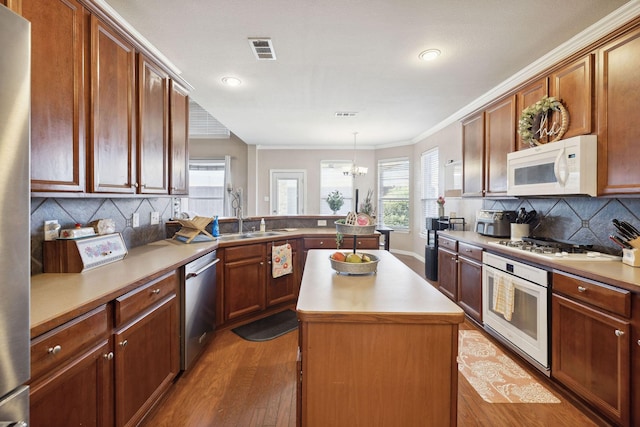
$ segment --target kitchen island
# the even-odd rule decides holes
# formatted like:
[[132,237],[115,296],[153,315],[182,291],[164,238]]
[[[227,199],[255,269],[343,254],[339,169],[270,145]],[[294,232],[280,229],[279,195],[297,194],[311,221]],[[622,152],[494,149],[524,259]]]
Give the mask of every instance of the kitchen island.
[[455,426],[457,403],[457,368],[458,326],[464,319],[463,311],[390,253],[385,251],[366,251],[380,258],[376,273],[364,275],[337,274],[331,267],[329,257],[333,250],[310,250],[306,261],[297,309],[300,326],[300,374],[298,402],[298,418],[300,426],[370,426],[374,425],[431,426]]

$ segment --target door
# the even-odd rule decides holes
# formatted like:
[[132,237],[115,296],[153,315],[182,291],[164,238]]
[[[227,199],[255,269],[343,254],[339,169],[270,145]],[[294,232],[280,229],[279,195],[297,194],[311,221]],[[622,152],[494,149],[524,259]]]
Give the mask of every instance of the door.
[[271,213],[274,215],[299,215],[305,213],[304,204],[305,206],[305,193],[304,189],[306,180],[306,171],[302,170],[271,170],[271,189],[270,193],[271,207]]

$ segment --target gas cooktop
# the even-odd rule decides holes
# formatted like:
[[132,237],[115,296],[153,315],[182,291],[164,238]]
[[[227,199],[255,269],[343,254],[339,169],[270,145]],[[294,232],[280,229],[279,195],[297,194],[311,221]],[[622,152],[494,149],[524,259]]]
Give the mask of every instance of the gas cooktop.
[[621,257],[607,254],[591,250],[590,246],[574,244],[570,242],[554,240],[549,238],[531,237],[525,237],[521,240],[504,240],[489,242],[515,253],[520,253],[525,252],[534,256],[546,259],[551,259],[573,261],[620,261]]

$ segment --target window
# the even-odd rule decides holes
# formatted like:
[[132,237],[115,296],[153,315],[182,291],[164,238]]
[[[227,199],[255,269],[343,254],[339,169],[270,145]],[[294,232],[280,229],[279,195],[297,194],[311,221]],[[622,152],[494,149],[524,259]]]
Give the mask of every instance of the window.
[[188,207],[184,209],[202,216],[225,216],[226,183],[227,172],[228,168],[226,159],[192,159],[189,163],[189,190]]
[[380,160],[378,163],[378,213],[382,224],[395,230],[408,230],[410,221],[409,214],[410,202],[409,198],[410,194],[409,185],[409,158],[398,158],[400,159]]
[[[421,169],[422,193],[421,197],[422,209],[422,218],[434,217],[438,217],[438,212],[437,201],[439,189],[439,157],[438,148],[435,148],[421,154]],[[422,221],[421,231],[426,231],[426,221]]]
[[320,214],[331,214],[332,212],[327,202],[327,196],[331,193],[336,190],[342,194],[344,199],[344,203],[337,213],[340,214],[346,214],[353,210],[353,184],[354,178],[349,175],[344,175],[343,171],[352,165],[352,161],[321,161],[321,174],[320,189],[321,191]]

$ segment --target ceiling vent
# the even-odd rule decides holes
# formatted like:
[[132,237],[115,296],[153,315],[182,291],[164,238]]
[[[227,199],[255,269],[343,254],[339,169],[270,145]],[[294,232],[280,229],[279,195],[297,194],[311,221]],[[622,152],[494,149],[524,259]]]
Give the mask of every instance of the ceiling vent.
[[211,138],[212,139],[224,139],[230,137],[230,131],[198,104],[194,101],[190,99],[189,102],[189,137],[195,139]]
[[257,60],[276,60],[276,56],[273,47],[272,42],[270,38],[249,38],[248,40],[254,54]]
[[353,117],[357,116],[358,113],[356,112],[340,112],[340,111],[335,113],[335,117],[343,118],[348,117]]

